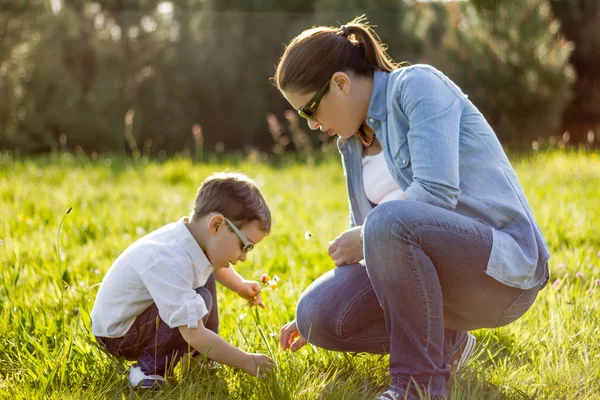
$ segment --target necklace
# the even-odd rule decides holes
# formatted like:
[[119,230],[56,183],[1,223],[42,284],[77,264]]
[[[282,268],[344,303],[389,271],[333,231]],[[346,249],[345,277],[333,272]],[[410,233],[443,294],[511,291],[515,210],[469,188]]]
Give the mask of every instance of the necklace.
[[365,148],[369,148],[373,146],[373,145],[377,139],[376,138],[375,133],[373,133],[373,135],[369,141],[366,136],[362,127],[361,125],[357,133],[360,140]]

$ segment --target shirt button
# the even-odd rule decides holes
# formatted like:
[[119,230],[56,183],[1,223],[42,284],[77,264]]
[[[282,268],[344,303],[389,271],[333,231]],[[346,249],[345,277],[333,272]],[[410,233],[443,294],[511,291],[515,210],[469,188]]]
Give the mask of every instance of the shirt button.
[[373,118],[369,118],[369,122],[372,123],[374,122],[374,119]]
[[403,159],[402,164],[406,164],[407,162],[408,161],[404,160]]

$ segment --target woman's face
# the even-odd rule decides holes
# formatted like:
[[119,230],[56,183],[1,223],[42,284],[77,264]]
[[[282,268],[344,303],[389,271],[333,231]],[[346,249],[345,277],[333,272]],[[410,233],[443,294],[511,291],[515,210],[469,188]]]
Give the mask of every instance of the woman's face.
[[[362,97],[357,85],[353,85],[350,76],[342,72],[336,72],[332,77],[329,84],[329,90],[322,98],[314,114],[314,118],[307,120],[309,127],[314,130],[318,129],[329,134],[330,136],[337,135],[343,138],[348,138],[357,132],[359,128],[366,118],[368,108],[361,99]],[[282,93],[286,99],[295,110],[299,109],[309,102],[313,97],[317,91],[306,93],[291,90],[287,91],[283,90]]]

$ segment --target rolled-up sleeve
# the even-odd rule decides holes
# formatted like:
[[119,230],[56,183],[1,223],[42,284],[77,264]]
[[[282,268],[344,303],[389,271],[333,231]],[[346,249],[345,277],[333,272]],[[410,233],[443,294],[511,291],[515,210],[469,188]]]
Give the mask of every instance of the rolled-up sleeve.
[[463,102],[441,77],[426,69],[414,69],[400,82],[397,99],[400,103],[400,107],[408,118],[409,130],[407,134],[413,174],[413,181],[405,191],[406,199],[424,202],[450,210],[455,208],[460,193],[459,184],[459,139],[460,121],[464,105]]
[[170,328],[175,328],[181,326],[186,326],[189,328],[197,328],[199,320],[209,312],[202,297],[192,288],[193,282],[193,273],[182,268],[181,266],[171,265],[166,263],[156,265],[148,269],[141,276],[141,278],[157,306],[160,317]]

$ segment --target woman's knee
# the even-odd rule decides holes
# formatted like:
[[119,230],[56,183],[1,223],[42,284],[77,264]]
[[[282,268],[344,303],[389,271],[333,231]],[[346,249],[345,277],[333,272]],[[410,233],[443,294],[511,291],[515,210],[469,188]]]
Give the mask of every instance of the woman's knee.
[[400,235],[410,235],[411,233],[409,228],[418,213],[419,205],[417,202],[405,201],[394,201],[381,204],[374,208],[368,215],[365,221],[364,228],[364,240],[376,246],[380,243],[384,243],[389,237]]
[[296,322],[298,330],[302,336],[313,343],[319,333],[325,331],[329,331],[330,329],[328,318],[324,315],[327,308],[326,305],[326,300],[315,291],[310,291],[308,290],[303,293],[298,301],[296,311]]

